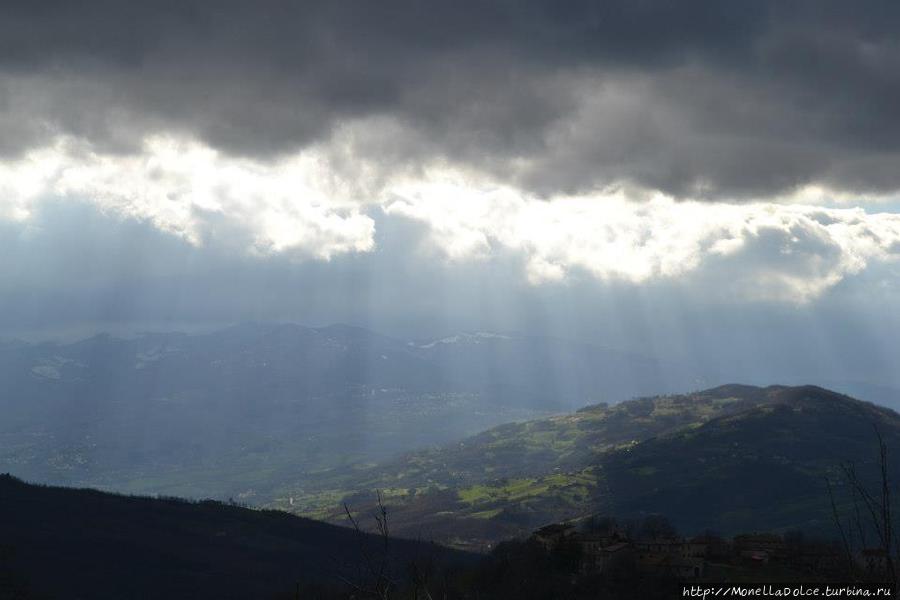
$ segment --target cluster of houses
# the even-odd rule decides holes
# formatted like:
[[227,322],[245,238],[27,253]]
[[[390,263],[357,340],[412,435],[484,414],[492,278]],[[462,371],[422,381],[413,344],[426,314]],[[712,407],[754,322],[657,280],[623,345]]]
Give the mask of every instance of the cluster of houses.
[[[617,530],[601,533],[582,532],[570,524],[561,523],[546,526],[536,531],[531,538],[549,549],[578,547],[582,573],[603,573],[624,565],[632,567],[640,573],[675,577],[688,580],[703,578],[710,564],[765,565],[773,561],[807,571],[826,574],[837,572],[847,563],[838,548],[827,544],[808,544],[790,545],[779,535],[764,533],[739,535],[729,540],[715,536],[701,536],[690,538],[673,537],[633,540]],[[885,554],[878,550],[864,550],[860,557],[860,565],[867,572],[874,574],[885,571]]]
[[662,538],[636,541],[628,539],[625,535],[616,530],[604,533],[579,532],[572,524],[553,524],[540,529],[533,534],[532,538],[550,550],[565,547],[577,547],[580,551],[581,569],[582,573],[605,572],[626,564],[633,565],[641,572],[674,576],[687,579],[698,578],[704,576],[709,545],[698,538],[689,540],[680,538]]

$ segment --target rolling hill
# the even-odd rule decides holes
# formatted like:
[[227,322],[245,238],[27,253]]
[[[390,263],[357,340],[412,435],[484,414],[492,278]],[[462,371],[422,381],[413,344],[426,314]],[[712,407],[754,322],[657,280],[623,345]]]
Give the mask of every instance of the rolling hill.
[[576,408],[590,402],[663,391],[662,366],[651,360],[573,342],[480,332],[459,334],[435,340],[403,341],[346,325],[312,328],[289,324],[245,324],[206,334],[146,334],[126,339],[103,335],[69,344],[0,343],[0,412],[0,468],[30,480],[131,492],[239,499],[258,504],[271,501],[273,489],[319,470],[387,458],[410,449],[449,442],[501,423]]
[[750,386],[730,385],[691,394],[643,398],[611,406],[601,405],[585,408],[573,414],[500,426],[451,446],[411,454],[378,467],[327,472],[305,488],[285,490],[298,510],[321,518],[334,519],[337,499],[364,508],[370,501],[372,488],[382,489],[390,499],[397,531],[433,538],[464,547],[478,547],[527,532],[546,523],[598,513],[627,517],[662,512],[688,532],[714,528],[726,533],[759,529],[802,528],[821,531],[831,526],[830,504],[823,477],[835,476],[842,462],[851,461],[864,473],[877,457],[876,426],[896,457],[900,452],[900,417],[894,411],[813,386]]

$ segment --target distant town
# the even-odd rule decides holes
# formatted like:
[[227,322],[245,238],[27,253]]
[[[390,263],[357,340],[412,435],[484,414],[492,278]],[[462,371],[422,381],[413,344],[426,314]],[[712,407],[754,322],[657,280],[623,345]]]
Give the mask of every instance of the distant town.
[[849,576],[866,581],[886,581],[890,576],[890,567],[886,552],[881,548],[864,548],[849,555],[837,542],[808,539],[798,532],[781,535],[773,533],[746,533],[727,538],[711,533],[690,537],[679,537],[665,520],[661,519],[655,532],[630,531],[611,520],[605,520],[599,524],[593,520],[579,526],[572,523],[554,523],[541,528],[532,534],[530,541],[539,544],[548,552],[571,557],[580,574],[632,575],[676,578],[682,580],[724,580],[747,577],[773,580],[802,578],[841,579]]

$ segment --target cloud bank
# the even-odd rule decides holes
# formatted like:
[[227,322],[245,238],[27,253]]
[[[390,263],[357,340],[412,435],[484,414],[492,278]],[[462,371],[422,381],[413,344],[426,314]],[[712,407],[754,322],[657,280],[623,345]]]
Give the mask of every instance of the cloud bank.
[[[781,202],[717,203],[677,199],[659,192],[639,199],[625,191],[579,196],[541,197],[507,185],[445,168],[384,178],[368,184],[343,174],[329,153],[313,149],[272,162],[228,157],[209,147],[167,138],[149,139],[140,152],[128,155],[102,154],[65,141],[0,165],[0,215],[27,227],[36,206],[45,201],[74,200],[121,218],[146,222],[193,245],[217,252],[246,253],[261,257],[279,254],[292,258],[329,260],[335,256],[376,251],[376,214],[413,221],[423,228],[426,245],[448,261],[490,260],[499,255],[518,257],[527,280],[534,285],[552,284],[577,276],[639,284],[657,280],[698,277],[713,291],[747,299],[807,302],[874,263],[893,262],[900,254],[900,214],[867,212],[861,208],[837,208]],[[422,250],[422,244],[405,248],[409,253]]]
[[193,139],[228,155],[257,158],[291,154],[314,145],[332,143],[348,126],[358,131],[353,157],[392,170],[445,160],[539,194],[574,194],[625,183],[673,195],[716,200],[783,193],[808,183],[857,192],[885,193],[900,189],[900,170],[895,168],[900,150],[900,46],[896,38],[900,7],[891,2],[781,1],[671,3],[664,0],[560,3],[548,1],[430,2],[406,0],[384,3],[266,0],[250,4],[229,0],[208,4],[197,0],[124,4],[102,0],[33,3],[11,0],[0,9],[0,151],[12,157],[68,136],[85,141],[101,152],[139,152],[148,137],[165,133]]
[[147,221],[162,230],[184,238],[196,246],[215,241],[217,245],[258,254],[286,252],[301,258],[329,259],[335,254],[372,250],[374,221],[360,212],[360,207],[317,165],[315,157],[300,155],[269,163],[225,157],[210,147],[168,138],[150,138],[140,152],[126,156],[103,154],[60,140],[55,146],[28,153],[21,159],[0,164],[0,216],[27,222],[35,204],[48,198],[65,198],[89,203],[121,217]]
[[[83,206],[121,224],[140,224],[174,239],[189,245],[186,255],[267,265],[388,260],[438,270],[481,264],[515,264],[521,279],[537,289],[591,282],[639,287],[672,282],[688,283],[710,297],[804,305],[876,270],[884,278],[898,259],[900,179],[900,4],[880,2],[740,2],[588,1],[388,2],[307,1],[118,3],[107,0],[32,2],[0,3],[0,228],[9,246],[40,238],[47,207],[60,202]],[[19,275],[43,272],[51,251],[39,255],[15,254],[22,264],[0,266]],[[340,288],[346,277],[336,265],[333,278],[319,272],[316,286]]]
[[450,260],[483,259],[499,246],[522,255],[529,281],[536,283],[561,280],[573,272],[607,280],[621,280],[636,283],[683,276],[697,272],[716,276],[707,284],[748,298],[805,302],[815,298],[850,275],[861,272],[871,262],[895,261],[900,255],[900,215],[889,213],[870,214],[861,209],[837,209],[791,204],[718,204],[711,206],[697,201],[681,202],[662,195],[637,203],[620,194],[609,197],[570,197],[549,202],[523,196],[508,189],[496,189],[473,194],[471,187],[435,184],[400,191],[403,197],[388,205],[385,211],[427,223],[431,239]]

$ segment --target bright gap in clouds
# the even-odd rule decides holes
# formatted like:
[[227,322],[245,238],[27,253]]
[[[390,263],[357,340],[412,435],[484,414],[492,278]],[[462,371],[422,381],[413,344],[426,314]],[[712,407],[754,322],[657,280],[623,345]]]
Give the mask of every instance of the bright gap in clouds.
[[730,204],[675,200],[659,193],[644,201],[629,200],[622,192],[604,196],[568,197],[545,201],[527,197],[508,188],[477,192],[465,187],[442,184],[416,183],[401,191],[405,198],[388,204],[386,211],[428,223],[433,241],[451,259],[489,257],[495,245],[514,250],[524,257],[528,279],[534,284],[561,280],[572,274],[585,273],[603,280],[623,280],[638,284],[657,279],[690,276],[712,276],[730,292],[757,299],[803,302],[813,299],[848,275],[862,271],[870,262],[895,259],[900,253],[900,215],[888,213],[869,214],[861,208],[838,209],[804,205],[769,203]]
[[347,199],[338,187],[324,180],[315,156],[303,154],[269,164],[225,157],[207,146],[165,137],[148,138],[140,155],[121,156],[98,154],[81,147],[69,140],[61,140],[52,147],[30,152],[20,160],[0,165],[0,215],[26,222],[34,204],[52,197],[85,201],[124,217],[148,221],[163,230],[183,237],[198,246],[212,240],[241,245],[243,250],[261,254],[293,251],[299,255],[328,260],[334,254],[372,250],[374,222],[360,212],[360,203]]
[[[791,198],[747,203],[721,203],[678,200],[657,192],[643,192],[638,200],[625,191],[544,199],[451,167],[431,168],[413,178],[406,174],[383,177],[376,183],[355,181],[331,166],[327,150],[310,149],[289,157],[269,162],[227,157],[200,143],[165,137],[148,138],[139,155],[98,154],[68,139],[0,165],[0,217],[27,224],[36,203],[58,198],[91,203],[108,213],[149,222],[198,246],[216,246],[263,256],[284,253],[296,258],[327,260],[337,255],[375,250],[375,223],[370,210],[381,210],[389,218],[403,218],[425,226],[429,243],[438,251],[431,260],[467,261],[488,260],[500,251],[520,256],[528,281],[536,286],[582,276],[640,284],[658,279],[699,278],[724,293],[752,299],[807,302],[874,262],[895,260],[900,253],[900,215],[792,202]],[[828,191],[812,185],[797,192],[793,201],[829,198]],[[375,190],[363,197],[360,189]],[[847,205],[847,197],[834,198]]]

